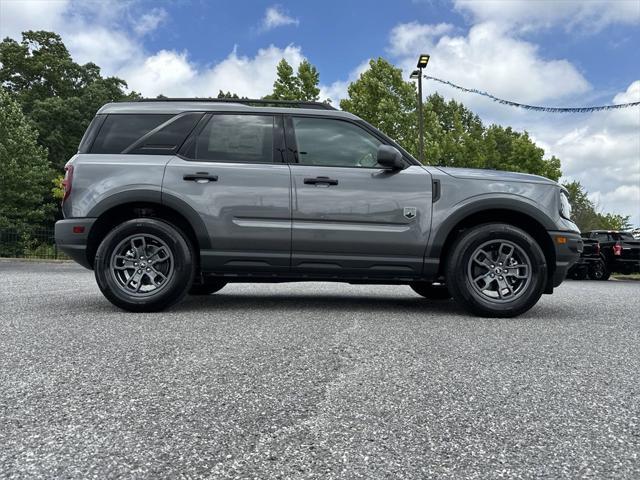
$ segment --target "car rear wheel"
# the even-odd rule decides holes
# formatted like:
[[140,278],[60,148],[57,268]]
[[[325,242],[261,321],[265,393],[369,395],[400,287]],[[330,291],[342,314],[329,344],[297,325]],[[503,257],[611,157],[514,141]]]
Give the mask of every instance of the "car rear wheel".
[[105,297],[115,305],[128,311],[143,312],[158,311],[168,307],[181,300],[191,287],[194,274],[194,256],[190,243],[176,227],[164,221],[148,218],[141,218],[127,221],[114,228],[103,240],[97,250],[95,261],[95,276],[99,287]]
[[611,273],[608,269],[605,262],[601,259],[591,265],[589,272],[589,278],[596,280],[600,280],[605,281],[609,279]]
[[457,240],[449,254],[446,266],[446,281],[452,296],[468,310],[477,315],[489,317],[513,317],[525,312],[535,305],[543,293],[547,278],[546,259],[539,245],[528,233],[516,227],[506,224],[485,224],[465,230]]
[[201,283],[194,283],[189,291],[189,295],[207,295],[215,293],[223,288],[227,283],[223,281],[216,279],[206,279]]
[[430,283],[424,282],[414,282],[409,285],[416,293],[428,299],[433,300],[445,300],[451,298],[451,294],[445,285],[435,285]]

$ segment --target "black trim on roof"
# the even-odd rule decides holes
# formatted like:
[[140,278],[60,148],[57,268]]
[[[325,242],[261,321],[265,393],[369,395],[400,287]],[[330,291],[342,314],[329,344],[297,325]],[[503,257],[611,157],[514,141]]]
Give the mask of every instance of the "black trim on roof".
[[196,102],[219,103],[241,104],[251,106],[263,106],[303,108],[325,110],[338,110],[328,103],[308,101],[288,100],[249,99],[219,98],[144,98],[136,100],[138,102]]

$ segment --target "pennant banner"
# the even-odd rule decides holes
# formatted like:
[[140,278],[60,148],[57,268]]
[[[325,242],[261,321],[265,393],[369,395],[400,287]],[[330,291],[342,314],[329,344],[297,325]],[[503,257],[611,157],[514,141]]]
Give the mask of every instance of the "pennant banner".
[[640,101],[636,102],[621,104],[599,106],[581,107],[551,107],[527,105],[498,98],[486,92],[475,89],[465,88],[448,81],[427,75],[422,75],[426,80],[432,80],[464,92],[478,94],[489,98],[498,103],[515,107],[536,111],[559,113],[583,113],[608,110],[612,110],[640,106]]

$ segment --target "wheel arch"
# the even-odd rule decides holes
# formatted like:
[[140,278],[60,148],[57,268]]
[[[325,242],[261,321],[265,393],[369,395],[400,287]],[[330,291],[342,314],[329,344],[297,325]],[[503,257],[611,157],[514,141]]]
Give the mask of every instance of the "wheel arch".
[[556,265],[556,255],[553,243],[548,231],[555,228],[551,219],[535,207],[523,202],[513,201],[505,201],[505,199],[491,199],[470,207],[459,210],[444,221],[434,236],[428,251],[427,257],[440,259],[438,276],[443,275],[447,257],[455,240],[462,231],[475,226],[488,223],[506,223],[522,229],[534,238],[544,253],[547,265],[547,292],[552,284],[553,275]]
[[199,257],[200,249],[210,248],[210,239],[204,223],[197,212],[182,200],[171,195],[162,194],[162,198],[159,191],[147,190],[149,191],[123,192],[115,194],[104,200],[91,209],[87,216],[98,219],[93,225],[87,239],[87,259],[92,268],[96,251],[100,242],[112,228],[124,221],[136,218],[154,218],[161,219],[173,224],[184,232],[192,244],[199,264]]

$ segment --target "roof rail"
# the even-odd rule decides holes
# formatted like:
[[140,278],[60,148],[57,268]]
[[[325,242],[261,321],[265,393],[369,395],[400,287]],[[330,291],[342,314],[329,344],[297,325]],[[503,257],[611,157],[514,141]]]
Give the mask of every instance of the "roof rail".
[[303,108],[329,110],[335,110],[337,109],[328,103],[309,101],[286,100],[253,99],[219,98],[144,98],[136,100],[139,102],[200,102],[223,103],[229,103],[242,104],[252,106],[263,106],[286,107]]

